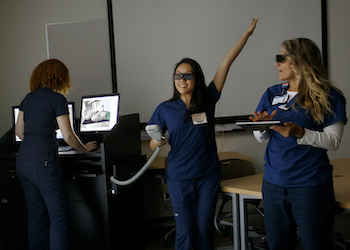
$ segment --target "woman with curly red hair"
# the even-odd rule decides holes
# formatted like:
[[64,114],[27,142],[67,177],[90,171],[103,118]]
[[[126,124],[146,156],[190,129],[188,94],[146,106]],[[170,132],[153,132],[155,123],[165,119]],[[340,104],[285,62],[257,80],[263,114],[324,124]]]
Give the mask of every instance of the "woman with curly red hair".
[[90,142],[84,145],[71,129],[69,117],[67,101],[63,94],[68,93],[68,89],[72,86],[68,69],[62,62],[56,59],[50,59],[39,64],[34,70],[30,79],[30,92],[21,103],[16,125],[15,131],[22,141],[16,161],[16,171],[24,190],[28,211],[28,233],[29,249],[37,250],[46,249],[68,249],[69,205],[64,176],[59,161],[55,130],[59,127],[66,143],[75,149],[84,153],[96,149],[96,142]]

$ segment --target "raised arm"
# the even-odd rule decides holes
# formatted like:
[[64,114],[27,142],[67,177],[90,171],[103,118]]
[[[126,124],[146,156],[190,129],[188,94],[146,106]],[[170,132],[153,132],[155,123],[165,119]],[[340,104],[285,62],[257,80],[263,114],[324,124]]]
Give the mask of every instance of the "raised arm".
[[235,44],[229,51],[225,57],[222,63],[219,67],[213,80],[218,92],[221,92],[223,88],[224,84],[226,80],[227,74],[229,70],[231,65],[236,58],[239,54],[245,45],[249,37],[253,32],[256,26],[258,19],[256,16],[248,28],[239,39]]
[[86,143],[85,146],[79,139],[71,128],[69,117],[68,115],[62,115],[57,117],[57,122],[60,129],[62,133],[64,141],[70,146],[76,150],[85,153],[89,152],[96,149],[97,148],[97,144],[95,141]]

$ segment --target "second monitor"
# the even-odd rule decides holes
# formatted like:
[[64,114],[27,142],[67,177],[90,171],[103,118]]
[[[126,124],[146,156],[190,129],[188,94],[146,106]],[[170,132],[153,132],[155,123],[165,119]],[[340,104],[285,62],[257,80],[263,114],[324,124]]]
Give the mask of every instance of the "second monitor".
[[[12,115],[13,133],[13,138],[15,143],[20,143],[21,141],[21,140],[15,133],[15,124],[16,124],[19,111],[19,106],[13,106],[12,109]],[[72,129],[74,132],[75,117],[74,102],[68,102],[68,106],[69,118]],[[61,129],[57,129],[56,132],[56,139],[60,141],[63,141],[63,136],[61,131],[59,130]]]

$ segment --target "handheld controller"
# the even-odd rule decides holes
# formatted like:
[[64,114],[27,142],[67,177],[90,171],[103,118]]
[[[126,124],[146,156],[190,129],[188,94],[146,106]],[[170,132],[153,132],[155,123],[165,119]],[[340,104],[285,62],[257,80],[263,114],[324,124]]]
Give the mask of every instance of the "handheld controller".
[[147,125],[145,129],[149,136],[154,139],[160,142],[161,141],[163,140],[162,133],[162,132],[159,126],[155,124],[151,124],[153,125]]

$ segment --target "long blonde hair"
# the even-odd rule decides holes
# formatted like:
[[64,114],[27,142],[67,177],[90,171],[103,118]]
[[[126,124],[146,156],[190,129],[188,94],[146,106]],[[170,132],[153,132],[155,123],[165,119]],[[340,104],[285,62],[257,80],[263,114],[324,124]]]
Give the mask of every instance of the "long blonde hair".
[[29,82],[30,91],[32,92],[40,88],[49,88],[54,90],[62,94],[68,94],[68,89],[72,87],[71,82],[70,75],[67,67],[60,61],[56,59],[50,59],[42,62],[34,69]]
[[299,104],[303,108],[310,112],[314,120],[319,124],[324,123],[324,116],[327,115],[333,114],[332,108],[329,99],[329,94],[330,88],[333,88],[342,94],[340,90],[333,85],[328,79],[327,72],[323,64],[320,51],[316,44],[311,40],[306,38],[297,38],[295,39],[287,40],[282,43],[282,48],[292,60],[292,68],[295,73],[295,76],[302,79],[299,89],[299,94],[297,95],[295,103]]

